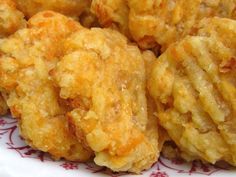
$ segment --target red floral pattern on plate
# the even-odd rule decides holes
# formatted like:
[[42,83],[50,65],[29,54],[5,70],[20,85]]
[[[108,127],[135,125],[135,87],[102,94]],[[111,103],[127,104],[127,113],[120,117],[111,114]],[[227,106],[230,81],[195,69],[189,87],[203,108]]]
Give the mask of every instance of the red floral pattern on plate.
[[[0,118],[0,144],[5,144],[6,149],[12,150],[19,154],[23,158],[29,158],[38,159],[42,162],[49,161],[53,162],[53,161],[48,154],[43,152],[32,149],[30,146],[26,145],[23,139],[19,135],[17,124],[16,120],[9,117]],[[176,175],[181,173],[190,175],[195,174],[200,174],[204,175],[209,176],[221,170],[227,170],[208,164],[204,164],[200,161],[195,161],[191,163],[187,163],[181,160],[176,159],[171,161],[164,158],[160,157],[158,162],[153,165],[152,169],[148,170],[149,171],[143,172],[145,176],[154,177],[170,177],[167,171],[171,171],[176,173]],[[55,164],[66,170],[79,170],[81,169],[86,170],[91,173],[105,174],[111,177],[116,177],[126,175],[129,173],[119,173],[113,172],[107,168],[98,166],[93,163],[82,163],[84,164],[79,163],[64,161],[55,162]]]
[[169,177],[169,176],[166,172],[158,171],[160,170],[153,172],[150,174],[150,177]]
[[79,169],[78,164],[70,162],[65,162],[59,166],[63,167],[65,170],[75,170]]

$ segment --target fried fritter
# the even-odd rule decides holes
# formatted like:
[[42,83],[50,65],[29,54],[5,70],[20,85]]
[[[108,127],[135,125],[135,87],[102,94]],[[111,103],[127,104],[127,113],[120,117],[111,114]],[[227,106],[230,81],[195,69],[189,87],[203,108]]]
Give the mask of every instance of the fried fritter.
[[53,73],[53,75],[60,89],[60,96],[68,101],[74,109],[68,116],[69,122],[80,140],[95,152],[95,163],[101,166],[105,166],[115,171],[128,171],[138,173],[142,170],[147,169],[156,161],[159,153],[157,140],[158,140],[157,120],[154,116],[147,117],[147,107],[145,93],[145,81],[146,83],[144,61],[138,48],[133,45],[127,44],[127,39],[119,33],[110,29],[106,29],[92,28],[91,30],[87,29],[80,30],[72,35],[65,41],[64,48],[67,53],[59,63]]
[[0,0],[0,38],[3,37],[5,37],[13,33],[20,28],[25,27],[26,23],[25,19],[24,21],[24,14],[17,10],[16,5],[13,0]]
[[28,19],[37,13],[46,10],[52,10],[63,14],[69,16],[74,17],[78,17],[90,4],[90,0],[46,0],[15,0],[19,9],[25,14]]
[[69,127],[65,115],[70,109],[59,97],[59,92],[54,86],[52,81],[49,76],[50,69],[53,69],[60,58],[63,54],[61,45],[63,40],[69,35],[81,28],[79,24],[75,22],[71,19],[57,13],[46,11],[38,14],[31,18],[28,23],[28,27],[18,31],[13,35],[8,38],[0,40],[0,50],[1,54],[0,61],[0,87],[6,91],[8,95],[7,99],[7,103],[13,116],[19,119],[19,126],[21,135],[29,145],[36,149],[50,153],[55,159],[64,158],[70,160],[83,161],[88,159],[92,155],[91,151],[83,148],[74,135],[69,132]]
[[[0,38],[7,37],[7,36],[12,34],[17,30],[26,26],[26,21],[24,20],[24,16],[21,12],[16,9],[16,7],[15,3],[11,0],[0,0]],[[0,92],[0,115],[3,115],[7,113],[8,108],[4,99]]]
[[220,18],[213,18],[202,20],[198,26],[199,30],[197,36],[189,36],[178,42],[172,45],[158,58],[153,65],[150,78],[148,82],[148,86],[151,96],[154,98],[157,105],[157,113],[160,123],[167,131],[169,135],[175,142],[183,154],[180,155],[187,160],[200,159],[212,163],[214,163],[220,160],[224,160],[232,165],[236,166],[236,79],[236,21],[228,19]]
[[131,34],[135,41],[143,48],[152,48],[157,46],[161,46],[163,51],[172,43],[176,41],[193,32],[194,25],[198,23],[198,21],[205,17],[211,17],[216,16],[232,18],[236,18],[235,14],[236,2],[235,0],[172,0],[128,0],[130,10],[129,17],[129,29]]
[[104,27],[109,27],[117,30],[121,32],[127,36],[128,37],[130,37],[128,26],[128,22],[129,10],[127,2],[124,0],[92,0],[91,9],[91,10],[98,18],[100,24]]
[[182,38],[191,33],[194,33],[195,28],[194,27],[199,21],[205,17],[209,17],[218,16],[236,19],[236,0],[181,0],[177,1],[173,0],[142,0],[144,1],[136,0],[93,0],[91,6],[91,11],[97,16],[100,23],[103,27],[111,27],[117,29],[131,39],[136,41],[142,49],[154,49],[154,50],[162,48],[162,52],[172,43]]

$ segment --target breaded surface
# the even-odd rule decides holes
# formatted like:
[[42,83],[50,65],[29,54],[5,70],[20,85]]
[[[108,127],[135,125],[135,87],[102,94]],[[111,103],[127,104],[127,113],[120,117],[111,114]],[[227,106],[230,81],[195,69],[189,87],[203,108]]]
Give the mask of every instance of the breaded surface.
[[128,37],[130,37],[128,26],[128,22],[129,10],[127,2],[124,0],[92,0],[91,9],[91,10],[97,17],[102,27],[109,27],[117,30],[124,34]]
[[[24,19],[24,17],[23,13],[22,13],[16,9],[16,7],[15,3],[11,0],[0,0],[0,38],[7,37],[7,36],[12,34],[17,30],[26,26],[26,22]],[[0,115],[3,115],[7,113],[8,108],[5,101],[0,92]]]
[[129,26],[130,32],[135,41],[143,48],[151,48],[160,45],[164,51],[170,44],[178,40],[191,33],[195,24],[200,20],[205,17],[211,17],[216,16],[232,18],[236,18],[235,12],[236,4],[235,0],[172,0],[128,0],[130,10],[129,17]]
[[[156,109],[156,105],[154,100],[150,95],[148,91],[148,89],[146,86],[147,109],[148,115],[148,116],[150,120],[156,119],[155,125],[158,127],[158,145],[159,151],[161,151],[163,147],[163,145],[167,140],[171,140],[170,139],[165,129],[163,129],[160,125],[158,121]],[[147,83],[150,77],[151,73],[152,66],[157,59],[155,55],[152,51],[148,50],[146,50],[142,52],[142,56],[145,63],[146,77],[146,83],[145,85],[147,86]]]
[[25,27],[26,23],[24,19],[24,17],[23,13],[17,10],[16,5],[13,0],[0,0],[0,38],[3,37],[5,37],[13,33],[20,28]]
[[36,149],[50,153],[55,159],[64,158],[70,160],[74,160],[85,161],[91,156],[91,152],[83,148],[74,135],[70,133],[67,121],[65,115],[69,108],[59,97],[58,91],[54,86],[52,81],[49,76],[49,71],[54,68],[63,53],[61,45],[64,38],[73,33],[80,28],[80,25],[71,19],[57,13],[47,11],[38,14],[31,18],[28,23],[28,27],[18,31],[13,35],[8,38],[0,40],[0,50],[1,54],[0,61],[0,87],[8,94],[7,103],[13,116],[19,119],[19,126],[21,135],[29,145]]
[[39,12],[46,10],[52,10],[63,14],[68,16],[77,17],[90,5],[90,0],[15,0],[19,9],[25,14],[27,18],[29,18]]
[[80,30],[72,35],[65,41],[64,49],[68,52],[59,63],[53,73],[53,75],[60,89],[60,96],[68,101],[74,109],[68,116],[71,127],[73,127],[79,139],[95,152],[95,163],[101,166],[105,166],[115,171],[128,171],[138,173],[145,169],[150,168],[153,163],[156,162],[159,153],[158,146],[158,141],[157,120],[154,116],[147,117],[147,107],[145,93],[145,65],[141,54],[139,50],[136,46],[127,44],[127,39],[119,33],[110,29],[106,29],[92,28],[91,30],[87,29]]
[[224,160],[236,167],[236,82],[235,78],[236,72],[236,21],[228,19],[220,18],[213,18],[202,20],[198,26],[199,30],[196,36],[189,36],[178,42],[172,45],[157,59],[153,65],[150,80],[149,78],[148,86],[151,96],[154,98],[157,105],[157,114],[161,125],[166,129],[168,133],[183,153],[181,156],[188,160],[199,159],[212,163],[220,160]]

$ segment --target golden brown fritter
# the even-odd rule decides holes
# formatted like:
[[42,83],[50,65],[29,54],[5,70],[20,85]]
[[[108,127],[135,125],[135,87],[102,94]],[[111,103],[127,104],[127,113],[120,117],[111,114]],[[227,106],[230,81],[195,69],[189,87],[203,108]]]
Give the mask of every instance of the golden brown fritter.
[[135,41],[143,48],[152,48],[160,45],[163,51],[172,43],[178,40],[191,33],[195,24],[200,20],[205,17],[211,17],[216,16],[232,18],[236,18],[235,12],[236,6],[236,1],[234,0],[171,0],[128,0],[130,10],[129,17],[129,26],[130,32]]
[[149,168],[157,159],[159,153],[158,146],[158,142],[157,119],[153,116],[147,117],[147,107],[145,93],[145,68],[142,56],[138,48],[133,45],[127,44],[127,39],[119,33],[110,29],[106,29],[92,28],[91,30],[87,29],[80,30],[72,35],[65,41],[64,48],[67,53],[58,64],[53,74],[60,89],[60,96],[68,100],[74,109],[68,116],[70,124],[74,129],[79,139],[95,152],[95,163],[101,166],[105,166],[115,171],[128,171],[138,173],[143,170]]
[[182,38],[191,33],[194,33],[195,26],[202,18],[207,17],[219,16],[221,17],[236,18],[236,0],[178,0],[180,1],[172,0],[142,0],[144,1],[136,0],[93,0],[91,6],[91,11],[97,16],[100,23],[103,27],[111,27],[117,29],[131,39],[135,40],[142,49],[154,49],[154,50],[162,48],[162,52],[172,43]]
[[236,164],[236,75],[236,21],[228,19],[220,18],[213,18],[202,20],[198,26],[198,36],[189,36],[178,42],[172,45],[157,59],[153,65],[148,85],[149,90],[157,105],[157,114],[161,125],[166,129],[168,133],[183,153],[181,154],[186,160],[201,159],[213,163],[220,160],[224,160],[235,166]]
[[64,158],[70,160],[78,160],[82,161],[86,160],[91,156],[91,152],[83,148],[74,135],[70,133],[67,121],[65,115],[69,109],[59,97],[58,90],[54,87],[53,82],[49,76],[49,71],[54,68],[63,53],[61,45],[63,40],[69,35],[81,28],[79,24],[75,22],[71,19],[57,13],[47,11],[38,14],[31,18],[28,23],[28,27],[18,31],[13,35],[8,38],[0,40],[0,50],[1,54],[0,61],[0,87],[8,94],[7,103],[13,116],[19,119],[19,126],[22,137],[26,140],[28,144],[34,148],[45,152],[49,152],[55,159]]
[[[0,0],[0,38],[7,37],[7,36],[12,34],[17,30],[21,28],[25,27],[26,23],[25,19],[24,21],[24,16],[21,12],[16,9],[16,7],[15,3],[11,0]],[[0,92],[0,115],[3,115],[7,113],[8,108],[5,101]]]
[[124,34],[128,37],[130,37],[128,26],[128,20],[129,10],[127,2],[124,0],[92,0],[91,9],[91,10],[97,17],[102,27],[109,27],[118,30]]
[[52,10],[63,14],[69,16],[74,17],[78,17],[90,4],[90,0],[15,0],[19,9],[25,14],[28,19],[37,13],[46,10]]
[[24,17],[23,13],[22,13],[16,9],[16,4],[11,0],[0,0],[0,38],[3,37],[5,37],[13,33],[20,28],[25,27],[26,23],[24,19]]

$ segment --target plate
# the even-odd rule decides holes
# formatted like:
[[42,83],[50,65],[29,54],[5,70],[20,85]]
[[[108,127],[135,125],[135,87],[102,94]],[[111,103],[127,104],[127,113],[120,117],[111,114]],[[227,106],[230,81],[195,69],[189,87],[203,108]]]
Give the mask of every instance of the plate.
[[217,166],[203,164],[199,161],[195,161],[191,163],[187,163],[179,160],[173,160],[171,161],[161,157],[157,163],[153,165],[153,167],[139,175],[130,174],[126,173],[115,173],[103,167],[96,166],[93,162],[83,163],[78,163],[66,161],[54,161],[50,158],[48,154],[35,150],[25,144],[23,139],[19,135],[17,125],[17,121],[9,116],[0,118],[0,177],[88,177],[86,176],[95,177],[99,177],[103,176],[112,177],[120,177],[118,176],[127,177],[172,177],[181,176],[202,177],[206,176],[223,177],[231,177],[236,176],[236,170],[234,169],[215,167]]

